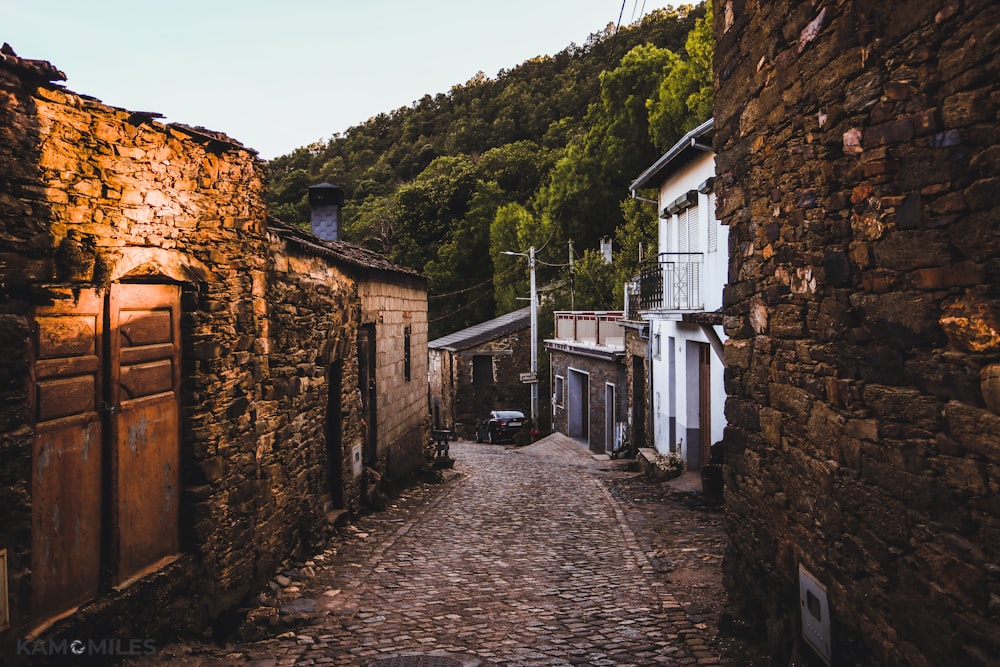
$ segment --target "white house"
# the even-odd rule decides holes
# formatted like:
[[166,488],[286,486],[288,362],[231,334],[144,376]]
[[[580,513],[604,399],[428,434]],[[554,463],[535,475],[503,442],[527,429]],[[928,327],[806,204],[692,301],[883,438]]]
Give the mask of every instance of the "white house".
[[715,169],[714,153],[712,149],[713,119],[692,130],[635,180],[630,187],[634,197],[640,189],[658,188],[658,252],[630,288],[630,305],[648,325],[651,378],[648,389],[648,413],[651,419],[649,440],[659,453],[679,452],[689,469],[699,469],[709,461],[711,444],[721,440],[726,422],[724,414],[725,403],[722,314],[722,296],[728,273],[728,228],[715,219],[715,197],[712,191]]

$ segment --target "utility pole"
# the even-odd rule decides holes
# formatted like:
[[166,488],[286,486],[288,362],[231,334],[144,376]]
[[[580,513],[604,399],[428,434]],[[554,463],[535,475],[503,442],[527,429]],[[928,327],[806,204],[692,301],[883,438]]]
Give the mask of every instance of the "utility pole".
[[537,379],[538,361],[537,341],[538,337],[538,304],[535,273],[535,248],[531,245],[528,254],[510,251],[501,251],[501,254],[527,257],[530,275],[530,370],[534,380],[531,384],[531,418],[535,428],[537,428],[538,404],[538,383]]
[[531,371],[536,380],[531,383],[531,415],[533,428],[537,429],[538,399],[538,383],[537,379],[538,363],[537,339],[538,329],[538,304],[535,274],[535,249],[532,245],[529,249],[530,292],[531,320],[530,318],[531,340],[530,355]]

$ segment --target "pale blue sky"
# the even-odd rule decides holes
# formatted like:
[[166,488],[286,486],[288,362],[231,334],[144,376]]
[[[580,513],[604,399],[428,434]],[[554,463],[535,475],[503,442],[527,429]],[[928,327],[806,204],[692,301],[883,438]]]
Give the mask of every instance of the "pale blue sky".
[[[67,74],[67,88],[131,110],[157,112],[171,120],[224,132],[269,159],[344,131],[381,112],[407,106],[427,93],[446,92],[482,71],[490,78],[534,56],[555,54],[574,42],[582,45],[589,35],[618,20],[623,0],[383,0],[379,3],[368,0],[169,0],[162,2],[111,0],[0,0],[0,35],[21,57],[47,60]],[[622,24],[627,24],[655,8],[669,5],[655,0],[625,0]]]

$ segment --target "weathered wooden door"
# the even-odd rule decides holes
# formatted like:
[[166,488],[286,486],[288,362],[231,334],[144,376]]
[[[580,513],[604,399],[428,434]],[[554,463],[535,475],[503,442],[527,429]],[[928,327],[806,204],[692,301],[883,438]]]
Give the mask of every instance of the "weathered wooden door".
[[[37,623],[63,614],[99,595],[101,569],[110,570],[115,586],[126,583],[179,551],[178,524],[179,492],[179,287],[163,285],[113,285],[106,295],[94,290],[66,291],[66,298],[34,310],[30,403],[35,437],[32,461],[32,616]],[[110,516],[102,510],[107,498]],[[110,562],[102,560],[102,552],[110,555]]]
[[706,465],[710,459],[712,439],[711,389],[711,350],[710,345],[699,343],[699,451],[700,455],[699,462],[700,467]]
[[376,372],[376,337],[374,324],[365,324],[358,331],[358,350],[359,382],[362,398],[362,412],[366,427],[364,446],[364,461],[369,464],[374,463],[377,458],[377,395]]
[[31,473],[32,515],[32,618],[40,621],[57,616],[98,595],[101,551],[102,433],[100,408],[102,392],[103,296],[95,290],[81,290],[76,298],[67,290],[65,298],[35,310],[32,332],[34,361],[31,367],[29,400],[35,435]]
[[162,559],[175,555],[179,550],[178,514],[179,510],[179,449],[178,445],[180,388],[179,347],[179,288],[171,285],[116,285],[111,286],[109,301],[110,403],[114,410],[111,432],[111,480],[112,562],[115,584],[119,585],[156,567]]

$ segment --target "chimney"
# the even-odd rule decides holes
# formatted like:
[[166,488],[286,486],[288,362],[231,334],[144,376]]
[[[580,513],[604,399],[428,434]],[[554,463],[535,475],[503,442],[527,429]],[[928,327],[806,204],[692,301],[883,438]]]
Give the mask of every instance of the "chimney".
[[600,243],[600,251],[604,258],[605,263],[610,264],[612,263],[612,244],[613,246],[612,238],[606,236],[601,238]]
[[311,230],[314,235],[325,240],[340,240],[340,212],[344,202],[344,194],[342,189],[329,183],[322,183],[308,187],[308,197],[311,210]]

